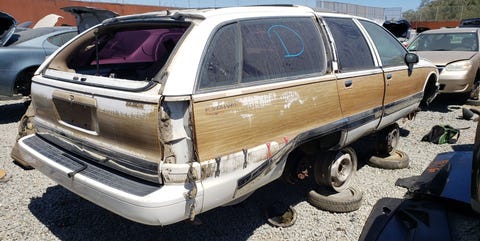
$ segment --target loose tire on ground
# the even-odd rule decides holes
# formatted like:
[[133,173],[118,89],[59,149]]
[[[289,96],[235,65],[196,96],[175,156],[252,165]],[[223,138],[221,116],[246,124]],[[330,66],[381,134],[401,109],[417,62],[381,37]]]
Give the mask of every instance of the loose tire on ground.
[[341,192],[332,191],[326,188],[322,188],[317,190],[312,190],[308,193],[307,197],[307,201],[313,206],[320,209],[331,212],[342,213],[351,212],[359,209],[363,198],[363,193],[359,191],[352,187],[350,187],[345,190]]
[[386,169],[401,169],[405,168],[409,166],[410,160],[408,156],[405,152],[398,150],[394,150],[394,151],[389,154],[391,155],[385,156],[373,156],[367,161],[368,165],[379,168]]

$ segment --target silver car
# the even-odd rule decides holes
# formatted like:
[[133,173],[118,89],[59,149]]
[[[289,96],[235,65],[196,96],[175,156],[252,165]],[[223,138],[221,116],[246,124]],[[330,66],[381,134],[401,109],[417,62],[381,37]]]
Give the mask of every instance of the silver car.
[[31,79],[35,71],[46,58],[61,46],[81,32],[105,19],[118,16],[117,13],[107,10],[88,7],[64,7],[63,10],[76,16],[77,23],[77,27],[49,27],[29,28],[21,27],[16,24],[16,20],[9,14],[0,12],[0,95],[6,96],[19,95],[29,96],[30,92]]
[[440,93],[464,93],[465,97],[475,100],[479,98],[480,65],[479,42],[479,28],[450,28],[448,29],[443,29],[429,30],[421,33],[408,47],[409,51],[415,51],[418,55],[431,61],[436,65],[440,73],[439,79],[440,89]]

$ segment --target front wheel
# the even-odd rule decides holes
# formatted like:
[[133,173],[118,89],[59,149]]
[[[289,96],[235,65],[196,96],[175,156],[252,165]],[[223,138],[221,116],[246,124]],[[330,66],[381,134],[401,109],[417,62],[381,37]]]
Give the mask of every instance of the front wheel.
[[340,192],[350,187],[351,180],[356,172],[357,168],[357,156],[353,148],[349,147],[346,147],[336,152],[326,152],[318,154],[316,159],[314,162],[314,174],[315,182],[319,185],[328,187],[338,192]]
[[386,154],[390,153],[396,149],[398,145],[400,137],[400,132],[399,125],[396,123],[393,124],[383,129],[377,134],[376,142],[376,152],[380,154]]

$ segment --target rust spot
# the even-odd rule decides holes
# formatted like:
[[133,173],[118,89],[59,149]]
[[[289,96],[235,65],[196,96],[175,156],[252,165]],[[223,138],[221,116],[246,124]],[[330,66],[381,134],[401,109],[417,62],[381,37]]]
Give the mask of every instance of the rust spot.
[[434,173],[438,171],[446,165],[447,165],[449,161],[447,160],[439,160],[441,161],[436,161],[431,163],[427,169],[427,172],[432,173]]

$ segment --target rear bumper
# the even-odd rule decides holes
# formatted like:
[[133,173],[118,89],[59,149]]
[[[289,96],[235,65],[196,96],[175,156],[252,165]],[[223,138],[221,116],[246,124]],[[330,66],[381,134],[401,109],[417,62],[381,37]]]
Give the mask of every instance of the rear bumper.
[[[19,140],[20,158],[53,180],[69,190],[86,199],[102,207],[128,219],[141,223],[151,225],[168,225],[188,218],[190,204],[186,200],[184,194],[188,192],[184,184],[160,185],[144,182],[138,179],[134,179],[113,171],[108,171],[97,164],[89,162],[78,156],[74,156],[55,146],[35,135],[30,135]],[[203,190],[198,190],[195,206],[197,214],[201,211],[203,196]],[[82,169],[82,167],[87,167],[70,178],[67,174],[73,171]]]

